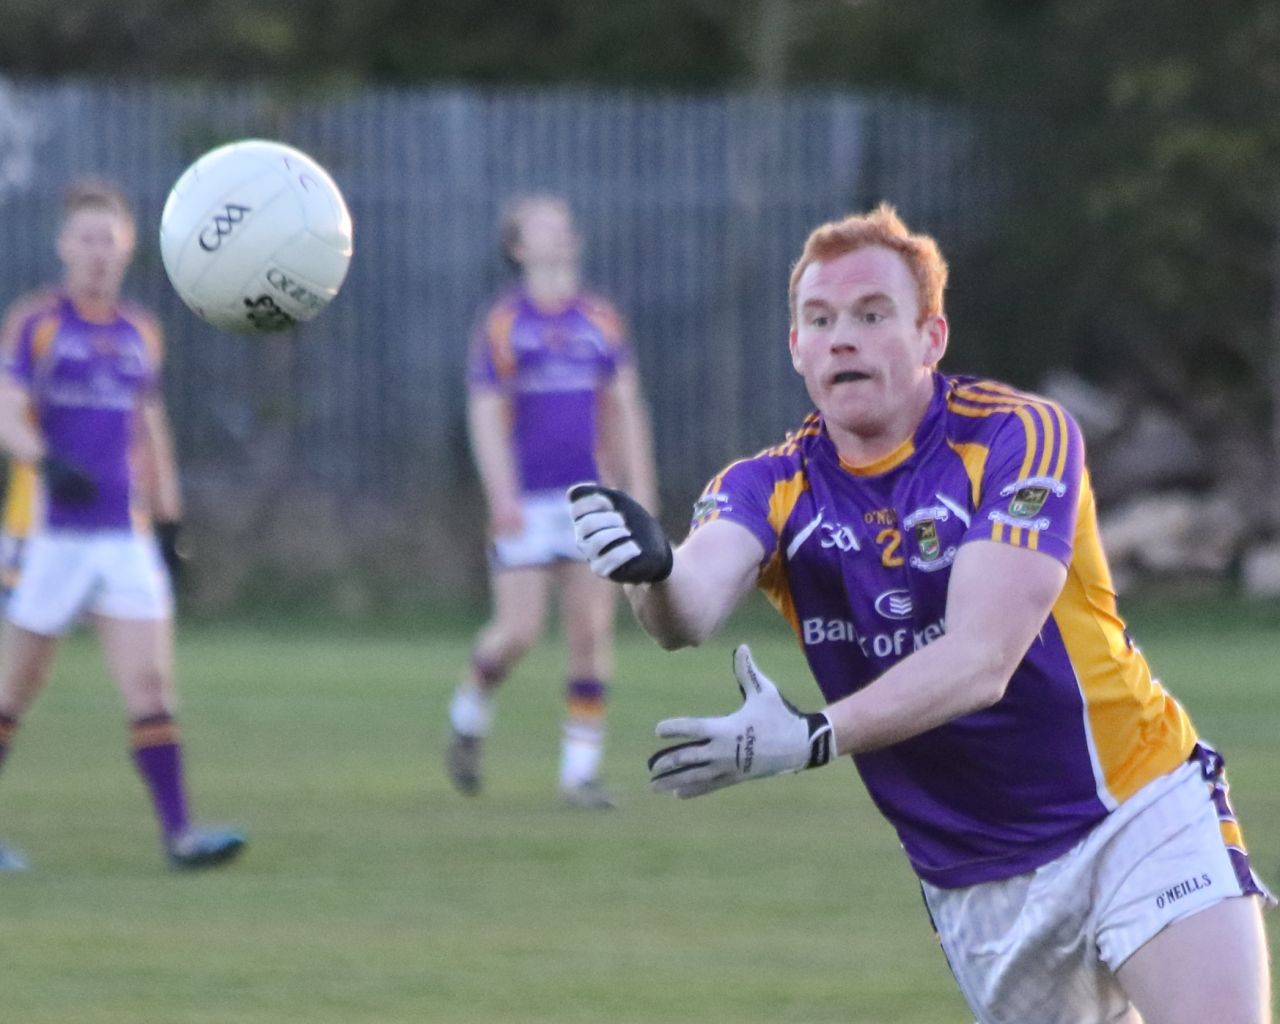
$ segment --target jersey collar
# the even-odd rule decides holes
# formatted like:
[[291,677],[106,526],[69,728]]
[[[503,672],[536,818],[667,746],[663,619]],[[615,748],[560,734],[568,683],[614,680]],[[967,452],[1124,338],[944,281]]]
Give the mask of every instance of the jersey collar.
[[843,471],[858,477],[871,477],[883,475],[907,463],[916,452],[928,448],[942,427],[941,410],[945,407],[946,393],[948,386],[947,378],[935,371],[933,385],[933,395],[925,413],[912,435],[890,452],[873,462],[856,465],[839,456],[827,430],[824,417],[819,416],[822,426],[822,436],[829,453]]

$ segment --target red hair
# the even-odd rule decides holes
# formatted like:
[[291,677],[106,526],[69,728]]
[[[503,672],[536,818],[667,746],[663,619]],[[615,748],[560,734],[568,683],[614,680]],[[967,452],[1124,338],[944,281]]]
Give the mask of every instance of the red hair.
[[808,266],[816,262],[827,262],[867,246],[881,246],[896,252],[903,257],[916,284],[920,306],[918,322],[943,313],[943,296],[948,274],[948,267],[935,240],[931,236],[911,233],[891,205],[882,202],[874,211],[823,224],[811,232],[791,273],[789,287],[789,305],[792,325],[796,323],[796,299],[799,280]]

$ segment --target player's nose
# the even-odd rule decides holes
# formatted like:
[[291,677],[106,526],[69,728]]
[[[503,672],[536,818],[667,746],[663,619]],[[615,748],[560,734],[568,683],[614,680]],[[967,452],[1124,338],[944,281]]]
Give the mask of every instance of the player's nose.
[[844,352],[856,350],[859,346],[859,342],[855,324],[849,319],[841,317],[837,321],[829,336],[829,344],[833,352]]

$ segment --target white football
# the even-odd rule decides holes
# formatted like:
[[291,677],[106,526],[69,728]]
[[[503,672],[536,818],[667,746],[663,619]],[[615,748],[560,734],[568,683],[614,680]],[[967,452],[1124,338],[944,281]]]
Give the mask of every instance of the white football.
[[175,182],[163,208],[160,227],[160,252],[168,278],[183,301],[200,317],[219,328],[250,334],[273,332],[314,318],[333,300],[346,277],[353,251],[353,225],[345,200],[333,179],[316,161],[295,148],[273,141],[250,139],[219,146],[197,159]]

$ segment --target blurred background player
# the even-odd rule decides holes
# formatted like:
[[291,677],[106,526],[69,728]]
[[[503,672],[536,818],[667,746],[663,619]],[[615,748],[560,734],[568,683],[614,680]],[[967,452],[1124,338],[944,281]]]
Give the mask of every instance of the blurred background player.
[[467,795],[479,791],[481,743],[491,728],[494,692],[542,632],[551,582],[559,585],[561,622],[567,644],[567,705],[559,779],[562,796],[573,805],[596,808],[613,806],[600,781],[607,684],[613,669],[614,588],[590,574],[576,546],[565,490],[570,483],[600,475],[625,482],[650,502],[656,499],[649,422],[621,319],[610,303],[584,290],[580,278],[581,241],[566,202],[558,196],[534,195],[518,198],[506,209],[500,229],[504,255],[520,275],[520,284],[496,301],[483,317],[473,341],[469,380],[469,420],[473,452],[489,512],[492,615],[474,642],[471,664],[450,705],[451,740],[446,764],[455,787]]
[[0,445],[12,458],[6,513],[7,546],[20,553],[0,644],[0,764],[21,721],[49,677],[59,637],[85,614],[92,615],[109,673],[119,689],[129,719],[133,760],[151,795],[169,862],[176,867],[196,869],[236,857],[245,842],[237,833],[194,828],[189,820],[178,729],[174,717],[171,583],[147,511],[165,526],[165,548],[172,556],[182,509],[172,442],[160,389],[162,334],[151,314],[121,299],[121,286],[134,252],[137,229],[126,198],[109,182],[83,181],[69,187],[56,245],[64,272],[61,286],[20,300],[5,340],[7,372],[0,381]]

